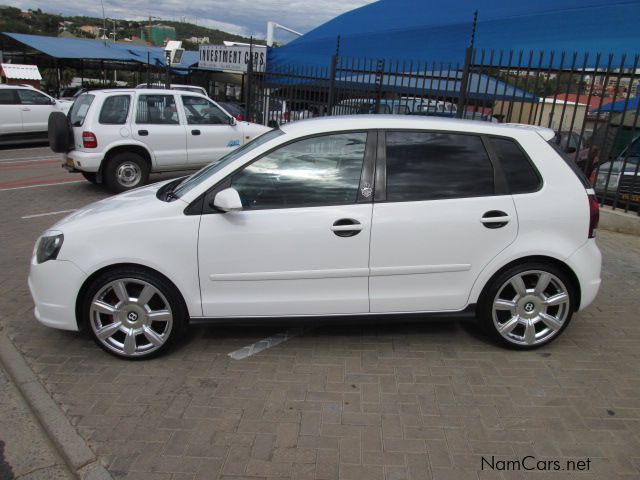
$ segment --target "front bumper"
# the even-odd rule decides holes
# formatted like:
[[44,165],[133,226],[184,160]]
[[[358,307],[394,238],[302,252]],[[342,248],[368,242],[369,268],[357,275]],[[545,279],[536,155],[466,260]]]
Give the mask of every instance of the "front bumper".
[[85,152],[76,150],[72,150],[65,155],[62,167],[72,172],[77,171],[89,172],[91,173],[99,171],[103,158],[103,153]]
[[88,276],[72,262],[60,260],[52,260],[39,264],[33,259],[28,280],[29,287],[35,306],[34,315],[39,322],[49,327],[60,329],[78,331],[78,323],[76,319],[76,300],[79,290]]
[[599,290],[601,283],[601,273],[602,257],[599,248],[597,247],[595,239],[590,239],[568,258],[566,262],[576,275],[580,283],[581,297],[580,305],[578,310],[582,310],[591,304],[594,300]]

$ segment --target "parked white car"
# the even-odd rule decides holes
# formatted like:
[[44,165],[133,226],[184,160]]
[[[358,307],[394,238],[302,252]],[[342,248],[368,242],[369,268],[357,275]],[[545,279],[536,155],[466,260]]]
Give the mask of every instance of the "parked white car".
[[61,112],[66,114],[73,103],[62,100],[57,100],[43,92],[30,86],[0,84],[0,144],[17,143],[36,140],[45,140],[47,136],[48,122],[49,115],[53,112]]
[[149,174],[155,172],[198,168],[218,159],[270,128],[247,122],[239,122],[212,100],[201,94],[174,90],[144,89],[91,91],[77,97],[67,117],[52,114],[49,131],[51,149],[56,152],[65,153],[64,166],[71,172],[79,171],[91,182],[105,184],[110,190],[118,192],[142,186],[148,182]]
[[574,312],[592,303],[600,286],[601,255],[594,238],[599,206],[588,183],[548,144],[555,132],[531,126],[504,126],[485,122],[375,115],[356,117],[331,117],[291,123],[267,133],[189,177],[152,185],[94,203],[68,216],[46,231],[35,246],[29,279],[37,320],[48,326],[68,330],[89,329],[100,347],[125,359],[159,354],[191,324],[269,321],[284,317],[313,323],[320,316],[332,318],[357,317],[365,321],[387,315],[396,322],[406,315],[459,317],[476,314],[493,337],[512,348],[527,349],[547,344],[566,328]]

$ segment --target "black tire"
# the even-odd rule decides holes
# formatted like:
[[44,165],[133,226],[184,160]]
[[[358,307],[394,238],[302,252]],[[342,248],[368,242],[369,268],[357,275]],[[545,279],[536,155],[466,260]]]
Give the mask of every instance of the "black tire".
[[[123,152],[115,155],[108,160],[104,168],[103,173],[104,182],[107,188],[112,191],[117,193],[137,188],[144,185],[148,182],[149,174],[149,165],[141,156],[133,152]],[[132,181],[126,181],[126,173],[131,172]]]
[[[114,356],[130,360],[139,360],[152,358],[163,353],[184,335],[188,325],[188,312],[182,296],[172,282],[156,272],[140,267],[131,266],[114,268],[97,276],[86,289],[82,302],[82,320],[96,343],[104,350]],[[118,299],[115,288],[109,286],[115,283],[124,283],[127,295],[133,299],[142,299],[144,289],[149,286],[156,290],[143,307],[134,302],[123,302]],[[102,313],[92,310],[92,303],[97,296],[104,304],[119,308],[113,315]],[[168,311],[172,320],[154,321],[143,312],[159,313],[163,311]],[[116,329],[105,339],[101,341],[96,332],[105,326],[115,325]],[[135,354],[128,354],[125,350],[128,342],[127,337],[133,338]],[[140,325],[129,323],[133,312],[141,315],[134,320]],[[163,339],[162,345],[154,345],[149,338]],[[148,328],[152,328],[156,335],[147,336]],[[120,323],[121,329],[115,324]]]
[[82,176],[88,181],[91,183],[96,184],[97,184],[97,173],[93,172],[81,172]]
[[[480,297],[477,312],[478,319],[486,333],[499,344],[516,350],[529,350],[541,347],[556,339],[566,329],[572,318],[576,303],[576,289],[572,279],[561,269],[550,263],[533,261],[515,265],[495,275],[486,285]],[[522,279],[527,294],[521,296],[514,287],[518,278]],[[546,304],[552,297],[560,299],[562,293],[566,294],[566,298],[561,305],[555,306]],[[551,279],[546,287],[538,294],[535,289],[536,285],[544,285],[543,274],[549,274]],[[533,331],[528,337],[529,321],[533,326]],[[499,301],[499,308],[494,308],[494,304]],[[509,308],[509,303],[515,304],[513,309]],[[500,326],[504,333],[499,333]],[[546,316],[543,321],[542,314]]]
[[66,153],[73,144],[73,133],[68,121],[67,116],[61,112],[53,112],[49,115],[48,124],[48,139],[51,150],[56,153]]

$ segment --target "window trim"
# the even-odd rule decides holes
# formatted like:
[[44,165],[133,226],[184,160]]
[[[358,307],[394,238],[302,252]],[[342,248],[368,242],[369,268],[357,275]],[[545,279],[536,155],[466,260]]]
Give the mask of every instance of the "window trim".
[[[103,99],[102,104],[98,113],[98,124],[103,125],[127,125],[129,122],[129,118],[132,113],[132,105],[133,103],[131,99],[131,94],[116,94],[107,96]],[[129,106],[127,111],[127,115],[123,123],[104,123],[100,120],[106,101],[110,99],[117,97],[129,97]]]
[[216,183],[202,194],[192,201],[185,211],[190,210],[191,206],[196,204],[204,198],[202,209],[202,215],[213,214],[222,214],[226,213],[218,210],[211,206],[216,193],[221,190],[230,186],[232,178],[235,174],[244,169],[275,151],[297,142],[313,138],[335,135],[354,133],[364,133],[368,136],[365,142],[365,150],[356,200],[351,203],[328,203],[308,205],[289,205],[282,207],[256,208],[241,211],[245,212],[322,207],[346,205],[355,205],[373,202],[374,194],[360,202],[361,190],[365,182],[373,186],[375,194],[375,186],[373,182],[373,178],[375,174],[375,164],[376,156],[375,143],[370,139],[377,134],[376,129],[351,129],[349,130],[334,131],[318,133],[297,137],[274,147],[248,162],[241,165]]
[[[378,158],[382,157],[384,172],[380,172],[378,185],[383,185],[385,190],[383,195],[376,192],[375,203],[393,203],[426,202],[454,200],[473,198],[481,198],[501,195],[497,193],[496,171],[497,167],[487,148],[482,137],[486,134],[451,130],[427,129],[381,129],[379,137],[383,140],[378,146]],[[493,171],[493,193],[488,195],[478,195],[460,196],[445,198],[424,199],[416,200],[387,200],[387,174],[386,135],[389,132],[402,132],[433,133],[470,136],[479,137]]]

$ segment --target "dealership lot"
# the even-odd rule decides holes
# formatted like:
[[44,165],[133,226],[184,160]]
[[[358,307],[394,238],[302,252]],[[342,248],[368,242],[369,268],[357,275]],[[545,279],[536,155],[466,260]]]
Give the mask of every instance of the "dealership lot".
[[490,345],[471,322],[446,321],[378,326],[341,326],[293,329],[279,327],[195,328],[187,339],[163,357],[145,363],[116,360],[98,349],[88,335],[46,329],[35,321],[26,282],[30,255],[37,236],[65,213],[107,196],[105,191],[61,169],[59,156],[44,148],[0,150],[1,245],[0,276],[0,328],[7,333],[78,431],[115,478],[191,479],[224,477],[400,479],[405,478],[544,478],[545,472],[504,471],[491,459],[520,460],[531,455],[539,460],[589,461],[589,470],[566,473],[563,478],[638,478],[640,471],[640,371],[638,310],[640,278],[640,238],[603,231],[597,233],[604,256],[604,285],[595,303],[575,317],[567,332],[551,345],[532,352],[513,352]]

